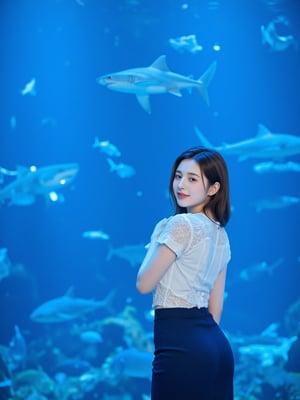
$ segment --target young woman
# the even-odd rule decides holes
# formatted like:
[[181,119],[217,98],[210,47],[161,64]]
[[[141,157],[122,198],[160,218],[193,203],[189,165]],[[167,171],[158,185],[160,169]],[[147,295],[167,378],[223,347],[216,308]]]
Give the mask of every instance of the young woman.
[[201,147],[195,147],[185,151],[175,160],[171,174],[169,190],[175,206],[175,215],[160,221],[153,231],[146,256],[138,272],[137,281],[137,290],[144,295],[154,291],[153,305],[155,309],[154,330],[154,343],[155,347],[152,376],[152,400],[233,400],[233,383],[234,363],[232,351],[228,341],[219,326],[223,305],[225,282],[227,265],[230,259],[230,247],[225,228],[230,216],[229,180],[226,163],[218,152]]

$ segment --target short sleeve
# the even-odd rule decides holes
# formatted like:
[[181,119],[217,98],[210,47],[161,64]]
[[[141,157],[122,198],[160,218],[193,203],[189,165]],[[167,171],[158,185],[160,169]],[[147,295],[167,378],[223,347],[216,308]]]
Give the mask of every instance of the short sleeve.
[[159,236],[157,240],[160,244],[165,244],[179,257],[183,252],[189,245],[191,241],[192,234],[192,230],[190,225],[186,218],[185,219],[183,214],[177,214],[169,219],[161,234]]

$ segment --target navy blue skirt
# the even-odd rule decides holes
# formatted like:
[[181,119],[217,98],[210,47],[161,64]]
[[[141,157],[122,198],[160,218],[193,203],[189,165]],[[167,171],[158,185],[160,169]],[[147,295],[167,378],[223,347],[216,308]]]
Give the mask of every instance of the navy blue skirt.
[[234,358],[229,342],[217,323],[213,319],[207,308],[164,308],[155,310],[154,329],[154,342],[155,348],[152,375],[152,381],[151,400],[234,400],[233,390]]

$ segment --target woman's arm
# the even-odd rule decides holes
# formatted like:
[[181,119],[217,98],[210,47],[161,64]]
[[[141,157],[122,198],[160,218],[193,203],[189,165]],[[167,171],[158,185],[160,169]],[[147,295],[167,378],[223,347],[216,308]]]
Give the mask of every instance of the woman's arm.
[[211,314],[216,322],[219,323],[222,315],[224,298],[225,285],[227,268],[224,268],[219,275],[211,292],[210,291],[210,296],[209,300],[208,309]]
[[136,286],[138,291],[142,294],[146,294],[151,292],[156,286],[163,276],[167,270],[176,259],[176,255],[168,246],[156,242],[151,244],[143,262],[138,272]]

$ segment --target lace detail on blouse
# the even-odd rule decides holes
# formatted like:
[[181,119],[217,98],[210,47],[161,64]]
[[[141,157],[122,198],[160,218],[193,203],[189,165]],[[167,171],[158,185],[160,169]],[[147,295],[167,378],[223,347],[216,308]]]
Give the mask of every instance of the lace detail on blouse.
[[171,289],[164,287],[160,282],[156,288],[154,295],[152,307],[156,307],[156,306],[169,308],[174,307],[178,307],[191,308],[195,307],[195,306],[199,308],[208,306],[209,297],[208,293],[202,292],[198,292],[197,296],[190,296],[191,298],[187,300],[179,297],[174,294]]
[[176,259],[163,276],[154,291],[153,303],[153,307],[180,307],[191,308],[195,306],[199,308],[208,306],[209,296],[211,290],[221,270],[225,268],[230,258],[230,247],[227,235],[224,229],[203,215],[191,214],[178,214],[168,219],[167,223],[160,234],[158,235],[157,242],[168,246],[176,255]]
[[154,293],[153,306],[159,305],[161,307],[179,307],[190,308],[195,307],[195,305],[188,302],[184,299],[180,298],[173,294],[173,292],[169,289],[160,284],[158,284]]

